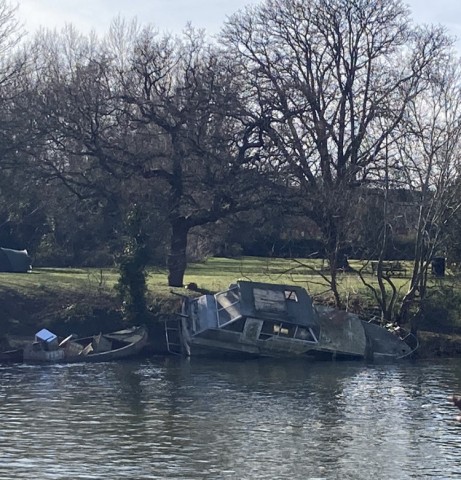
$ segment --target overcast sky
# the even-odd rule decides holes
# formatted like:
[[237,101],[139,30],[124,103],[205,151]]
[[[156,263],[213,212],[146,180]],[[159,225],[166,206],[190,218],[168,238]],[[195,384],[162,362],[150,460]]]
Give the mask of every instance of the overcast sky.
[[[149,23],[155,25],[159,30],[179,33],[189,20],[196,27],[205,28],[208,33],[213,34],[217,33],[224,22],[227,16],[249,4],[257,4],[260,0],[17,0],[19,4],[19,17],[30,33],[40,26],[60,29],[65,23],[72,23],[81,33],[87,33],[92,30],[102,34],[106,32],[112,20],[119,14],[123,17],[129,19],[136,17],[141,23]],[[458,44],[461,48],[461,0],[405,0],[412,10],[414,20],[419,23],[430,23],[441,24],[447,27],[450,33],[459,37]]]

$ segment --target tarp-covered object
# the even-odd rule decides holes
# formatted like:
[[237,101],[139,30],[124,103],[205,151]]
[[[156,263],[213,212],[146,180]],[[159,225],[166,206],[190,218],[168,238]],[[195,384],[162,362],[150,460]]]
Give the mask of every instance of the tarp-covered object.
[[14,250],[0,247],[0,272],[6,272],[23,273],[28,272],[31,268],[31,259],[28,254],[27,250]]

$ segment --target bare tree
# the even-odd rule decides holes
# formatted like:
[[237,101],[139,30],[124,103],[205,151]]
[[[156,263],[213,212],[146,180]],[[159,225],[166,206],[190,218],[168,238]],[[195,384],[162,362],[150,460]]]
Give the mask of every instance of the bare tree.
[[141,29],[118,18],[103,46],[77,35],[71,28],[57,45],[53,39],[47,38],[41,40],[44,63],[42,88],[47,90],[41,102],[41,118],[49,140],[43,151],[41,164],[49,176],[59,179],[81,198],[111,198],[120,186],[138,183],[138,190],[129,192],[148,216],[152,209],[161,210],[171,230],[168,263],[168,281],[170,286],[182,286],[187,263],[186,252],[188,234],[192,228],[213,222],[235,211],[252,208],[257,201],[258,183],[253,180],[259,175],[257,167],[249,162],[248,152],[254,151],[254,144],[248,141],[251,125],[245,125],[233,115],[240,91],[230,68],[205,41],[201,33],[188,28],[183,37],[160,36],[151,26]]
[[37,210],[35,200],[29,201],[31,197],[27,194],[22,196],[22,201],[18,203],[18,196],[26,190],[31,185],[31,178],[25,174],[24,167],[28,149],[35,140],[31,118],[24,106],[28,91],[29,53],[22,43],[23,31],[16,17],[17,6],[5,0],[0,0],[0,167],[1,171],[0,182],[0,197],[1,209],[4,215],[0,224],[1,235],[16,227],[20,229],[17,219],[22,216],[24,220],[23,225],[27,224],[35,214]]
[[182,286],[187,263],[186,252],[189,232],[196,227],[215,222],[229,214],[254,207],[258,200],[257,195],[261,185],[257,167],[253,164],[248,168],[255,144],[248,141],[249,132],[253,127],[236,120],[234,113],[239,107],[239,86],[229,65],[220,60],[217,50],[207,44],[202,33],[188,28],[182,38],[160,37],[152,29],[144,29],[136,38],[128,70],[119,72],[121,98],[125,104],[125,114],[139,135],[150,136],[152,147],[144,158],[138,174],[161,188],[165,195],[167,207],[166,213],[171,230],[170,252],[168,258],[169,286]]
[[[400,166],[396,173],[405,180],[407,187],[413,192],[417,214],[417,220],[414,225],[415,246],[413,267],[410,281],[399,311],[399,319],[403,322],[408,320],[410,310],[416,301],[422,300],[426,294],[427,278],[431,262],[436,255],[446,255],[448,227],[461,207],[461,193],[460,188],[461,160],[459,154],[461,143],[461,67],[458,59],[452,58],[448,62],[431,72],[430,85],[421,96],[411,101],[405,126],[406,134],[399,139]],[[416,319],[420,311],[418,307],[415,312]],[[417,324],[413,322],[413,328],[417,329]]]
[[1,160],[4,166],[15,166],[15,153],[24,140],[28,126],[27,119],[21,116],[21,111],[17,106],[26,87],[24,83],[24,75],[27,64],[27,53],[21,49],[22,30],[15,15],[17,7],[5,0],[0,0],[0,108],[1,112],[0,119],[0,147],[2,151]]
[[337,304],[341,303],[336,281],[338,259],[346,238],[344,229],[354,215],[355,189],[371,180],[389,136],[401,122],[409,104],[426,86],[426,72],[432,64],[442,61],[448,41],[442,29],[416,29],[410,25],[407,8],[398,0],[315,0],[308,2],[301,0],[267,0],[261,6],[247,9],[233,16],[224,29],[222,37],[228,55],[233,58],[246,82],[250,114],[260,118],[261,131],[272,160],[302,194],[304,213],[314,220],[322,232],[330,265],[331,285]]

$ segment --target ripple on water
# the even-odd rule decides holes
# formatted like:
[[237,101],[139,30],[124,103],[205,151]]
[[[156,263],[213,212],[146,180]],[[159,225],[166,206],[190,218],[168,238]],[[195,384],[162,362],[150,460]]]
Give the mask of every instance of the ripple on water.
[[0,366],[0,413],[2,420],[0,439],[0,479],[103,479],[260,479],[335,478],[359,480],[373,478],[459,478],[461,474],[460,424],[455,422],[456,413],[445,398],[461,384],[461,363],[456,361],[370,366],[359,363],[318,363],[259,361],[244,362],[192,361],[154,359],[150,361],[86,365],[32,366]]

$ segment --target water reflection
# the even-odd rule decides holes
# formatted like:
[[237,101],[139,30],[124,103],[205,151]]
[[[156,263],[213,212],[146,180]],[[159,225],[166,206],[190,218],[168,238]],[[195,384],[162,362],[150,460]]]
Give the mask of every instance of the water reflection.
[[301,479],[457,478],[461,475],[460,426],[454,419],[457,414],[445,398],[461,386],[461,361],[452,361],[369,366],[362,363],[327,363],[307,364],[303,362],[262,360],[241,362],[159,358],[137,362],[43,366],[0,366],[0,414],[3,421],[0,439],[0,479],[30,479],[107,478],[148,479]]

